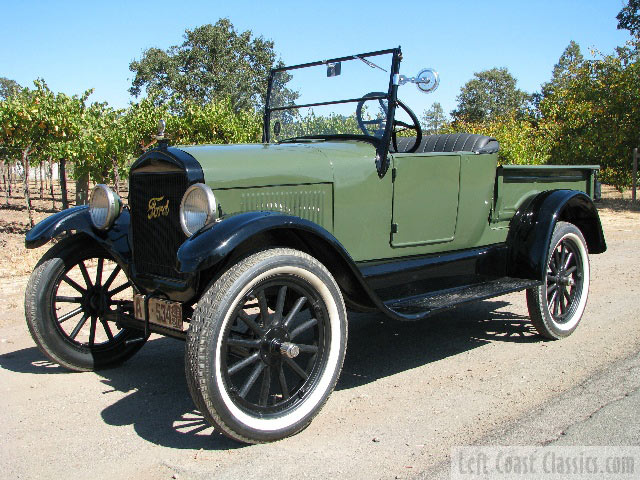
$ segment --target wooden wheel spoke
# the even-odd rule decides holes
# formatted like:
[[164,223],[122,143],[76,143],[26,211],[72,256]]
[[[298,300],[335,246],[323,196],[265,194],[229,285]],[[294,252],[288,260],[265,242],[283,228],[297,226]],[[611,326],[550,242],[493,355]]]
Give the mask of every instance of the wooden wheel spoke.
[[283,323],[284,327],[288,327],[291,322],[300,311],[303,306],[308,299],[305,297],[300,297],[296,302],[289,313],[287,315]]
[[57,301],[55,302],[72,303],[81,303],[82,297],[59,296],[56,296],[55,300]]
[[79,307],[65,314],[58,318],[58,323],[62,323],[71,318],[77,315],[83,311],[83,307]]
[[546,292],[548,297],[550,293],[551,293],[557,289],[557,284],[553,283],[552,285],[548,286]]
[[271,367],[268,365],[264,368],[263,373],[262,382],[260,391],[259,402],[259,406],[267,406],[270,391],[271,379]]
[[313,318],[305,322],[293,330],[290,334],[290,339],[292,340],[302,333],[310,328],[314,327],[318,322],[316,318]]
[[283,316],[283,312],[287,291],[287,286],[282,286],[278,292],[276,305],[274,323],[277,323],[281,321]]
[[256,335],[261,336],[264,334],[264,329],[259,326],[247,313],[240,309],[238,316],[242,322],[246,324]]
[[284,360],[289,367],[305,381],[308,377],[307,373],[297,364],[294,360],[284,356]]
[[114,281],[121,269],[120,265],[116,265],[116,266],[112,272],[107,279],[103,286],[105,290],[108,290],[112,283]]
[[81,287],[80,285],[66,275],[62,278],[62,282],[63,281],[76,290],[80,293],[84,293],[83,294],[87,291],[86,288]]
[[236,363],[228,369],[228,373],[230,376],[236,373],[250,364],[254,363],[260,359],[260,353],[259,351],[246,358]]
[[551,297],[551,298],[548,299],[548,306],[550,310],[552,308],[558,293],[556,288],[556,290],[553,293]]
[[82,261],[78,263],[78,267],[80,268],[81,272],[87,287],[88,288],[92,287],[93,285],[90,278],[87,270],[85,265],[83,261]]
[[257,295],[258,303],[263,326],[267,327],[270,323],[270,315],[268,310],[268,306],[264,290],[260,290]]
[[73,330],[69,336],[72,340],[76,338],[79,332],[85,324],[88,318],[89,318],[89,314],[85,313],[81,319]]
[[92,315],[91,318],[90,326],[89,345],[93,346],[95,342],[96,331],[97,325],[97,317],[94,315]]
[[109,340],[109,341],[113,341],[114,339],[112,332],[109,326],[107,321],[103,318],[100,318],[100,321],[102,325]]
[[101,285],[102,280],[102,276],[104,261],[104,259],[100,257],[98,260],[96,275],[95,285],[99,286],[100,285]]
[[572,299],[570,294],[566,288],[564,288],[563,293],[567,301],[567,306],[571,303]]
[[555,317],[558,313],[559,304],[560,296],[556,293],[554,294],[553,309],[553,314]]
[[259,348],[261,343],[260,339],[252,339],[250,340],[241,338],[233,337],[227,339],[227,345],[232,346],[251,348]]
[[279,383],[283,397],[285,400],[289,398],[289,392],[282,364],[280,364],[279,373],[278,378],[279,376]]
[[266,366],[264,363],[261,362],[255,366],[251,374],[247,380],[238,394],[241,398],[245,398],[249,392],[251,388],[255,383],[263,370],[264,370]]
[[577,266],[575,265],[567,269],[565,273],[568,275],[570,275],[574,273],[577,269]]
[[108,292],[109,296],[113,296],[123,291],[131,286],[131,282],[128,281],[118,287]]
[[573,253],[571,252],[569,252],[563,264],[563,268],[566,270],[569,266],[573,258]]

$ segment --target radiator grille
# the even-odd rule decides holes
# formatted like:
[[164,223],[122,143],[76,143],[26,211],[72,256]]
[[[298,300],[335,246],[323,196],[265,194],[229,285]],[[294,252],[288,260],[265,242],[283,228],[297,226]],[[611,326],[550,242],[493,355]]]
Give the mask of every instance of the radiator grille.
[[129,203],[131,210],[131,217],[134,263],[139,273],[179,279],[186,276],[176,271],[176,254],[179,247],[187,238],[180,227],[179,210],[181,199],[188,186],[188,179],[183,172],[147,172],[133,173],[130,178],[130,186]]

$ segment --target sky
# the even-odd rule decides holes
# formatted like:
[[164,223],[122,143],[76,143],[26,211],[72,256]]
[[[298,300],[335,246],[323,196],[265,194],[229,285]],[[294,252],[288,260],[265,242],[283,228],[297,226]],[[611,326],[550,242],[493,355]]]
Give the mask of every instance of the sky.
[[[228,17],[238,31],[251,30],[254,34],[274,41],[276,52],[285,64],[297,64],[327,58],[401,46],[403,51],[402,74],[413,77],[423,67],[435,68],[440,73],[440,88],[426,96],[411,85],[402,86],[398,96],[419,115],[434,102],[440,102],[447,113],[453,110],[461,87],[477,72],[495,67],[506,67],[517,78],[519,88],[531,93],[540,90],[541,84],[549,80],[554,65],[570,41],[577,40],[586,58],[593,49],[608,54],[631,38],[625,30],[617,30],[616,15],[624,5],[623,0],[441,1],[343,1],[327,0],[310,2],[292,1],[255,2],[239,0],[211,1],[120,1],[31,1],[0,0],[3,18],[0,24],[0,76],[11,78],[24,86],[31,86],[34,79],[43,78],[52,90],[72,95],[93,87],[92,101],[107,102],[115,108],[126,107],[133,99],[128,92],[133,76],[129,69],[130,62],[141,57],[145,49],[152,47],[166,48],[182,43],[184,31]],[[363,84],[363,94],[372,89]]]

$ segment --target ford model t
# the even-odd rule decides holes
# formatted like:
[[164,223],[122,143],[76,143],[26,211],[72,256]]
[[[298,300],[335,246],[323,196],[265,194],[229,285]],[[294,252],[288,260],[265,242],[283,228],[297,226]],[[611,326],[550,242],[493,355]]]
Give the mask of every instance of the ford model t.
[[499,142],[491,137],[462,133],[425,136],[413,111],[398,99],[399,86],[411,81],[427,93],[438,85],[437,73],[426,69],[411,79],[400,74],[401,50],[397,48],[271,70],[264,114],[263,143],[247,145],[168,146],[164,140],[136,160],[130,169],[128,206],[106,185],[96,185],[89,205],[66,210],[41,221],[25,237],[30,249],[65,234],[40,260],[26,288],[25,311],[30,332],[45,356],[67,368],[81,372],[117,365],[137,352],[152,332],[186,340],[185,369],[191,396],[203,416],[222,432],[237,440],[256,443],[280,439],[305,429],[324,404],[335,385],[343,363],[347,337],[347,311],[381,312],[395,320],[414,321],[459,304],[524,289],[533,325],[542,336],[555,339],[570,335],[577,327],[586,306],[590,276],[588,253],[602,253],[607,248],[593,198],[597,194],[596,166],[497,166]]

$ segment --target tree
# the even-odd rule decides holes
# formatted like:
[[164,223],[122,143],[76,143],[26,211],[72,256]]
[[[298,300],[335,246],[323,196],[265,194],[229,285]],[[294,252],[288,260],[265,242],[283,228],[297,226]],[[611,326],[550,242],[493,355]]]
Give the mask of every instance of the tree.
[[566,84],[570,78],[576,75],[577,70],[583,62],[584,58],[581,52],[580,47],[575,41],[571,40],[569,44],[565,49],[553,69],[552,78],[549,82],[542,85],[542,96],[544,97],[550,95],[554,89]]
[[21,86],[15,81],[11,79],[4,77],[0,77],[0,100],[4,100],[15,94],[21,90]]
[[640,0],[628,0],[627,5],[620,11],[616,17],[618,21],[617,29],[627,29],[634,37],[640,37]]
[[425,134],[434,134],[441,133],[443,128],[448,122],[448,118],[439,102],[434,102],[430,108],[424,111],[421,120],[422,127]]
[[185,31],[183,44],[173,46],[166,50],[151,48],[144,51],[142,59],[131,62],[130,70],[136,74],[129,92],[137,98],[145,88],[147,94],[154,97],[157,105],[165,103],[174,96],[178,106],[185,102],[203,105],[217,99],[230,98],[235,111],[264,105],[269,70],[273,65],[276,58],[273,42],[260,37],[254,37],[251,31],[238,32],[227,18],[222,18],[214,25],[209,24]]
[[458,108],[451,113],[455,121],[463,120],[468,121],[481,121],[494,119],[511,114],[525,115],[530,99],[530,95],[516,87],[517,81],[506,68],[495,68],[474,74],[474,78],[465,84],[457,98]]
[[630,157],[632,149],[637,146],[640,117],[640,52],[616,48],[616,53],[593,60],[583,61],[566,81],[553,90],[551,94],[544,98],[540,105],[545,121],[555,128],[554,142],[551,152],[554,163],[575,164],[598,164],[602,166],[601,179],[621,189],[631,182]]

